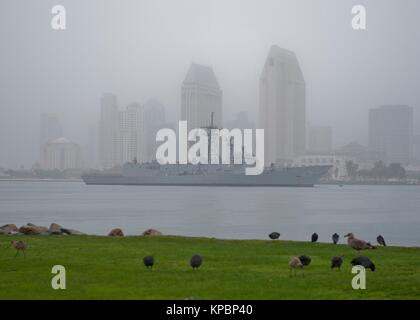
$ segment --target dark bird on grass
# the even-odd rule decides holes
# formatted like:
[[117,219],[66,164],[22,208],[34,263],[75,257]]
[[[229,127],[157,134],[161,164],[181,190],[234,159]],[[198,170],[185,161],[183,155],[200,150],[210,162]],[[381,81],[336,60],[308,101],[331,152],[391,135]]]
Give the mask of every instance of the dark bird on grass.
[[273,232],[269,234],[269,238],[273,240],[276,240],[280,238],[280,233],[276,232]]
[[202,264],[203,260],[202,256],[198,255],[194,255],[194,257],[193,255],[190,261],[190,264],[191,266],[194,270],[199,268]]
[[294,271],[294,275],[296,276],[296,271],[297,269],[301,269],[302,271],[302,276],[303,274],[303,265],[301,261],[298,257],[292,257],[288,264],[290,269],[290,276],[292,276],[292,271]]
[[309,266],[311,262],[311,258],[309,256],[303,255],[299,257],[300,260],[304,267]]
[[143,258],[143,262],[145,266],[149,269],[149,268],[151,269],[154,265],[154,257],[152,256],[146,256]]
[[333,243],[336,244],[338,243],[340,236],[336,233],[335,232],[332,236]]
[[348,240],[347,241],[349,246],[358,251],[369,249],[375,249],[375,247],[368,242],[364,241],[365,240],[358,239],[354,237],[353,233],[350,233],[344,236],[348,238]]
[[26,257],[25,252],[28,247],[28,245],[24,242],[20,240],[18,241],[14,240],[12,241],[11,242],[11,246],[13,246],[16,250],[17,251],[15,257],[21,252],[23,253],[24,257]]
[[368,257],[362,256],[358,256],[360,257],[354,258],[351,262],[351,264],[354,266],[362,266],[366,269],[371,269],[371,271],[375,271],[375,265]]
[[341,270],[341,267],[343,262],[343,258],[339,256],[334,256],[331,260],[331,269],[333,270],[335,268],[339,268],[337,269]]
[[314,243],[318,241],[318,235],[319,234],[316,233],[312,234],[311,239],[312,242]]
[[381,235],[380,234],[377,238],[378,245],[379,244],[383,246],[386,246],[386,243],[384,237]]

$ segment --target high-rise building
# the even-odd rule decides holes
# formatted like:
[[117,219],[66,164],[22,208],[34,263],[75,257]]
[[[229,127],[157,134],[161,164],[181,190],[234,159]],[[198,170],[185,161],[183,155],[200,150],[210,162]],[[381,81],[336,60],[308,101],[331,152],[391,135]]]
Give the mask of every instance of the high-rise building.
[[97,145],[98,137],[97,139],[98,133],[97,126],[93,125],[89,125],[88,132],[88,143],[86,152],[82,152],[87,155],[87,164],[90,168],[94,168],[97,167],[98,163],[97,158],[98,154]]
[[187,120],[189,129],[200,128],[210,126],[212,113],[214,114],[214,126],[222,127],[222,92],[214,73],[211,67],[204,66],[196,64],[192,64],[183,83],[181,91],[181,120]]
[[72,142],[67,139],[62,137],[58,139],[53,140],[44,145],[42,161],[41,165],[43,169],[48,170],[56,170],[77,169],[81,168],[81,149],[79,145]]
[[139,103],[134,103],[126,107],[127,110],[119,111],[119,126],[117,136],[116,147],[118,156],[117,163],[122,164],[127,162],[131,162],[135,159],[139,162],[144,162],[144,136],[143,131],[144,127],[143,120],[143,108]]
[[308,143],[307,147],[307,151],[313,153],[327,153],[331,152],[332,148],[332,128],[327,126],[318,126],[308,125],[308,135],[307,139]]
[[107,93],[102,96],[100,104],[101,108],[99,128],[99,159],[100,165],[104,168],[111,168],[118,163],[118,154],[115,146],[118,132],[118,112],[117,99],[115,95]]
[[395,163],[406,164],[410,163],[412,156],[413,126],[413,108],[406,105],[386,105],[378,108],[370,109],[369,114],[369,148],[374,160],[381,160],[387,163]]
[[280,163],[291,160],[305,153],[306,141],[306,119],[305,96],[305,81],[295,53],[278,47],[279,46],[272,46],[264,66],[260,79],[259,102],[258,123],[257,128],[265,129],[265,159],[266,165],[274,163]]
[[134,103],[128,106],[125,110],[118,111],[117,100],[115,96],[111,94],[105,94],[101,100],[101,118],[99,128],[99,157],[100,163],[103,168],[111,168],[117,165],[121,165],[127,162],[131,162],[135,159],[140,162],[145,162],[144,143],[144,133],[143,108],[139,103]]
[[63,131],[58,115],[49,113],[42,113],[40,121],[40,155],[39,159],[42,160],[44,148],[47,143],[59,138],[63,136]]
[[155,99],[152,99],[147,101],[144,105],[144,147],[145,161],[150,162],[156,160],[156,150],[159,144],[156,141],[156,135],[159,130],[166,127],[165,109],[164,105]]
[[417,162],[415,163],[420,163],[420,135],[415,135],[413,138],[413,159]]

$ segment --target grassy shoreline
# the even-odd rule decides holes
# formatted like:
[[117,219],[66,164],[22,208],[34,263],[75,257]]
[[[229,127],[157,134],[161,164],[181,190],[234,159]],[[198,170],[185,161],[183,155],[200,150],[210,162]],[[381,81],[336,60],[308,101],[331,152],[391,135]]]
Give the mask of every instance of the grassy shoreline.
[[[367,291],[356,291],[351,288],[352,278],[350,260],[359,254],[346,245],[285,241],[240,240],[221,240],[204,238],[166,237],[128,237],[118,238],[99,236],[0,236],[0,299],[420,299],[420,248],[387,247],[362,252],[376,263],[376,272],[367,271]],[[290,258],[303,254],[312,256],[312,264],[304,270],[305,276],[290,277],[287,264]],[[67,276],[67,290],[53,290],[51,286],[53,265],[65,265]],[[22,254],[15,258],[14,248],[5,249],[12,239],[25,241],[30,246],[24,259]],[[196,252],[204,256],[204,265],[194,272],[189,266],[189,258]],[[341,271],[330,271],[330,258],[335,255],[344,255],[344,263]],[[156,261],[155,268],[151,271],[142,266],[142,258],[146,255],[153,255]]]

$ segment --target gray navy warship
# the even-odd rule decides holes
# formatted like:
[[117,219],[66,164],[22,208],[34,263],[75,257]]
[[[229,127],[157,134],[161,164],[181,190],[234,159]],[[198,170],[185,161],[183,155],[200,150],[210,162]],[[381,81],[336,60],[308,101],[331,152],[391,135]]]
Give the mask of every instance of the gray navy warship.
[[161,165],[157,163],[140,164],[134,161],[123,166],[121,174],[89,174],[82,176],[83,181],[89,185],[122,185],[179,186],[224,186],[275,187],[285,186],[292,187],[313,187],[329,170],[332,166],[285,167],[273,167],[266,168],[262,174],[257,176],[250,176],[245,174],[245,166],[241,165],[183,165],[179,164],[173,165]]

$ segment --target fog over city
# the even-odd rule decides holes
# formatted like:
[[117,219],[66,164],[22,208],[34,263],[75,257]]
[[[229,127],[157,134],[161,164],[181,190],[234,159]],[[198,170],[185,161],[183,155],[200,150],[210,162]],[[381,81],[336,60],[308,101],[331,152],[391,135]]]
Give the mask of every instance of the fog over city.
[[[381,105],[404,104],[414,108],[414,134],[420,134],[420,20],[420,0],[367,0],[359,1],[339,0],[205,0],[131,0],[118,1],[98,0],[25,1],[17,0],[1,0],[0,5],[0,167],[8,168],[29,167],[39,159],[40,113],[57,113],[63,126],[64,136],[86,148],[88,144],[90,127],[97,126],[100,113],[100,100],[103,93],[110,92],[117,96],[120,110],[135,101],[141,104],[150,99],[156,99],[165,106],[167,120],[174,123],[179,119],[181,100],[181,85],[192,62],[212,67],[223,92],[223,117],[225,122],[233,119],[237,112],[246,111],[251,122],[255,124],[259,98],[259,80],[271,46],[276,45],[296,53],[306,84],[306,119],[309,124],[332,126],[334,147],[357,141],[366,146],[368,134],[368,111]],[[367,8],[367,31],[356,31],[351,28],[352,6],[360,3]],[[67,14],[67,29],[59,32],[51,28],[51,9],[56,3],[65,6]]]

